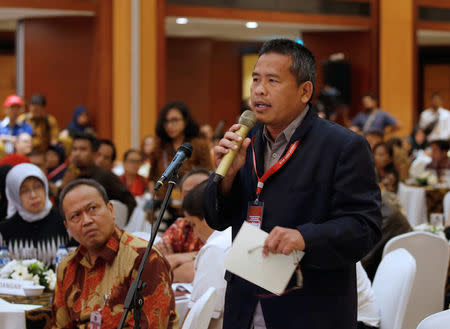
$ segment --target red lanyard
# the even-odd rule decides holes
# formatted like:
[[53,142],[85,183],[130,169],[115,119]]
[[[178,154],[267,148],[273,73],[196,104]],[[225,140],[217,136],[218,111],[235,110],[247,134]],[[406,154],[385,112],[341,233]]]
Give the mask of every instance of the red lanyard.
[[261,178],[258,176],[254,146],[254,137],[252,140],[252,145],[253,161],[255,173],[258,179],[257,189],[256,191],[258,200],[264,185],[264,182],[277,171],[282,168],[287,161],[292,155],[298,146],[300,139],[290,145],[289,149],[283,157],[266,171]]

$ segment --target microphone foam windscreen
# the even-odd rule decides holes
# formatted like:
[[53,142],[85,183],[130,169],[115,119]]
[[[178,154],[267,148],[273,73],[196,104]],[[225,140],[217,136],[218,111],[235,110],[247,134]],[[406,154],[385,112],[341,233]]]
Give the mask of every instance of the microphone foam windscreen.
[[239,124],[249,127],[251,129],[255,123],[256,121],[256,115],[251,110],[247,110],[243,112],[239,119]]

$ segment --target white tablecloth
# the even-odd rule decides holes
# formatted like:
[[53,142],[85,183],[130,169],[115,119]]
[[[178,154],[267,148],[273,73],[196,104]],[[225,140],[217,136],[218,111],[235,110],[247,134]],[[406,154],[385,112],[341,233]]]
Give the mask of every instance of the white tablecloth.
[[406,212],[408,221],[412,227],[428,222],[427,216],[426,193],[425,189],[421,187],[415,187],[400,183],[398,190],[398,197]]

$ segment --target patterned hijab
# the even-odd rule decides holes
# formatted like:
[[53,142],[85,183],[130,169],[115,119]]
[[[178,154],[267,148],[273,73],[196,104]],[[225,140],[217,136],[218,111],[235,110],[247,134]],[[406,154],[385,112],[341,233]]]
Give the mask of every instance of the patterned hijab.
[[[15,166],[9,171],[6,177],[6,194],[8,201],[8,211],[7,218],[12,217],[17,211],[22,218],[22,219],[28,222],[33,222],[41,220],[48,215],[52,207],[52,204],[48,197],[48,182],[44,173],[37,166],[28,163],[24,163]],[[20,197],[20,188],[23,182],[30,177],[34,177],[40,180],[43,184],[45,189],[46,201],[44,209],[40,212],[35,214],[29,212],[23,208]]]

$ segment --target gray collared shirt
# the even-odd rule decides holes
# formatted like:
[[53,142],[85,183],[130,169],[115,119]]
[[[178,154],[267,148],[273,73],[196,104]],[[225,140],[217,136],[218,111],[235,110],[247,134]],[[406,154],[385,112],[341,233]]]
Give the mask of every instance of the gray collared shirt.
[[273,165],[279,160],[291,138],[296,130],[300,125],[304,119],[309,109],[309,105],[307,105],[303,111],[278,135],[275,141],[271,138],[267,129],[265,125],[263,129],[263,134],[266,142],[264,154],[264,170],[265,172]]

